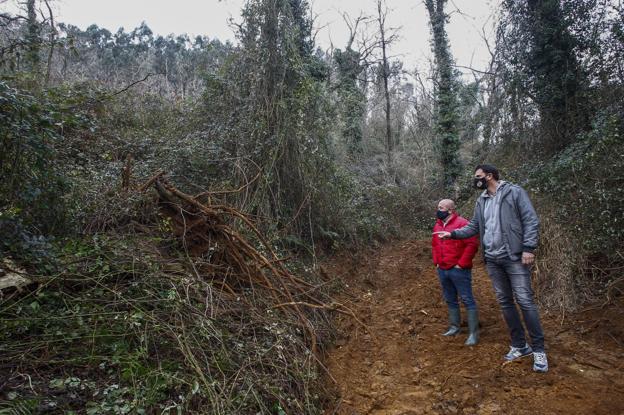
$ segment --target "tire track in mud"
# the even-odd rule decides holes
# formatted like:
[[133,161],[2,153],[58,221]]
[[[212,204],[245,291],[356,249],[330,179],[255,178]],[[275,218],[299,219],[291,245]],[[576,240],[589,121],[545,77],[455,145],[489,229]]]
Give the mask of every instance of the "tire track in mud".
[[449,338],[440,335],[446,327],[446,309],[430,257],[429,241],[407,241],[384,247],[362,261],[343,257],[327,265],[327,272],[341,277],[344,284],[343,302],[351,307],[368,328],[364,329],[348,316],[337,316],[339,337],[326,357],[327,368],[337,382],[336,395],[340,397],[326,410],[326,414],[362,415],[475,414],[624,414],[623,350],[616,340],[599,342],[582,334],[574,317],[567,317],[562,326],[560,316],[542,312],[550,369],[546,375],[532,372],[532,357],[503,365],[502,357],[508,350],[508,334],[483,264],[477,260],[473,274],[473,284],[480,311],[481,329],[480,344],[472,348],[464,346],[466,331],[465,322],[459,337]]

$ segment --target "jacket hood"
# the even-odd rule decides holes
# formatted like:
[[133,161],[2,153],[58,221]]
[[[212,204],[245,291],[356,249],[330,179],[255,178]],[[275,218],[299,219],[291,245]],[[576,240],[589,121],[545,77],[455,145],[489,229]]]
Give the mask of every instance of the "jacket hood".
[[[506,181],[502,180],[499,180],[499,185],[497,189],[497,193],[502,197],[506,196],[506,195],[511,189],[510,183]],[[480,197],[486,198],[489,197],[487,189],[482,192]]]

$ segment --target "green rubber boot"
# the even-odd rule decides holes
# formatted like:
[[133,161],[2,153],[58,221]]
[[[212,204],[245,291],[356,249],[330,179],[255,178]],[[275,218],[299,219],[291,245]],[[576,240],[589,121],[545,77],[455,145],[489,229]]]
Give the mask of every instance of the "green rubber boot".
[[479,338],[479,328],[478,309],[473,309],[471,310],[467,310],[467,316],[469,331],[469,335],[466,341],[465,340],[465,345],[469,346],[473,346],[478,344]]
[[461,321],[460,310],[459,308],[455,309],[456,308],[448,308],[449,320],[449,326],[447,330],[442,336],[454,336],[459,334]]

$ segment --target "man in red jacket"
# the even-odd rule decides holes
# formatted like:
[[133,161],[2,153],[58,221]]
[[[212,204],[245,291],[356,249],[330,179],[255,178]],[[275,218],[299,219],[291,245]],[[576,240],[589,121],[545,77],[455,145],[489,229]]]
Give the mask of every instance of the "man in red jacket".
[[450,232],[463,227],[469,222],[455,212],[455,204],[452,200],[444,199],[438,203],[437,220],[433,230],[432,246],[433,262],[436,267],[443,292],[444,298],[448,305],[449,321],[449,329],[442,335],[447,336],[457,335],[460,331],[461,316],[458,295],[466,309],[469,331],[469,335],[465,344],[471,346],[478,344],[478,315],[477,306],[472,293],[472,260],[478,249],[479,242],[476,236],[467,239],[457,240],[448,239],[444,240],[438,238],[435,232],[444,231]]

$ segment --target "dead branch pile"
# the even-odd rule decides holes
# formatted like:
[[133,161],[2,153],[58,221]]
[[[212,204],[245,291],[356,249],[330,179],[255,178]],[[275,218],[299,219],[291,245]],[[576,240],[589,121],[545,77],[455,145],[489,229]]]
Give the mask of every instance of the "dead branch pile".
[[[164,172],[158,172],[138,189],[142,192],[153,185],[159,196],[159,204],[161,212],[169,220],[174,235],[180,239],[187,253],[191,256],[206,259],[198,262],[195,271],[197,275],[220,287],[226,293],[238,298],[245,298],[240,294],[244,290],[263,290],[272,298],[273,308],[279,309],[297,320],[305,332],[313,353],[317,352],[317,336],[313,326],[305,312],[305,308],[332,310],[350,315],[357,320],[354,314],[345,306],[330,299],[323,301],[317,293],[317,287],[293,275],[284,265],[285,259],[280,259],[268,241],[246,214],[228,205],[213,203],[210,198],[204,202],[199,201],[207,194],[193,196],[180,191],[166,179]],[[251,241],[242,234],[245,230],[250,237],[256,238],[260,249],[256,249]],[[241,230],[237,230],[234,225],[238,220],[242,225]]]

